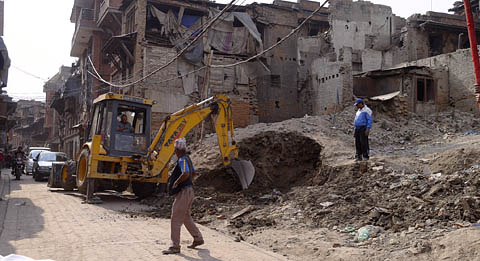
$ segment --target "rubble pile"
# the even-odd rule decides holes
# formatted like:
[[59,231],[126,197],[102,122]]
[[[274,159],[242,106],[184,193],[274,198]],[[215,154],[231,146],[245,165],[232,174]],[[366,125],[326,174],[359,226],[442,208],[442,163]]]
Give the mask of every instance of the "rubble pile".
[[[444,175],[437,173],[428,175],[420,174],[409,174],[393,171],[388,168],[377,168],[360,175],[353,165],[342,169],[336,168],[330,171],[326,182],[320,186],[299,187],[295,188],[284,196],[282,208],[277,205],[267,211],[268,216],[283,215],[284,219],[299,219],[298,221],[313,227],[343,227],[348,224],[358,227],[366,225],[373,225],[381,227],[387,230],[399,231],[406,230],[410,227],[441,226],[449,226],[466,221],[474,223],[480,219],[479,203],[480,189],[480,169],[469,171],[458,172],[452,175]],[[282,211],[286,209],[293,209],[293,211]]]
[[[406,230],[410,227],[436,227],[447,226],[460,222],[475,222],[480,219],[480,212],[475,211],[479,205],[480,173],[471,159],[478,158],[474,152],[465,152],[465,158],[456,156],[458,152],[447,152],[435,156],[433,160],[425,160],[399,167],[398,161],[372,160],[365,173],[360,165],[351,162],[330,165],[324,162],[340,161],[348,155],[337,156],[340,150],[354,154],[351,122],[355,111],[345,110],[335,116],[335,121],[331,116],[307,117],[271,124],[258,124],[238,131],[237,140],[242,158],[252,160],[257,172],[250,188],[242,192],[233,175],[221,167],[215,135],[209,137],[191,154],[200,176],[195,182],[199,197],[194,213],[206,224],[220,218],[227,218],[243,208],[250,206],[255,207],[240,217],[231,220],[230,228],[245,231],[266,226],[274,226],[341,227],[347,224],[357,227],[372,225],[393,231]],[[445,135],[468,135],[476,130],[474,118],[468,114],[456,113],[454,121],[449,113],[435,118],[413,116],[408,120],[396,120],[385,114],[375,114],[374,133],[371,138],[373,150],[377,150],[377,155],[389,150],[402,150],[415,155],[418,145],[437,140],[446,140]],[[437,173],[447,165],[451,167],[452,171]]]
[[[317,230],[321,228],[338,233],[344,242],[335,241],[335,245],[369,244],[373,247],[387,248],[401,245],[406,248],[418,249],[411,244],[420,244],[416,238],[435,238],[454,228],[469,226],[480,222],[480,168],[478,162],[480,151],[469,139],[479,133],[475,117],[469,114],[455,113],[455,118],[449,113],[438,116],[419,117],[410,115],[409,119],[396,119],[387,114],[376,113],[374,117],[374,128],[370,137],[373,154],[369,162],[353,163],[354,154],[352,120],[354,116],[354,110],[346,110],[334,116],[307,116],[278,123],[253,125],[243,129],[237,129],[236,141],[239,146],[241,159],[251,160],[256,169],[256,175],[248,190],[242,190],[233,173],[224,168],[220,157],[216,135],[208,135],[201,143],[191,147],[191,157],[199,175],[194,181],[196,197],[192,207],[192,213],[196,222],[207,225],[230,234],[238,240],[260,240],[275,231],[288,231],[293,234]],[[146,202],[158,208],[150,216],[166,218],[170,215],[171,198],[160,197]],[[302,249],[302,244],[278,239],[277,245],[286,246],[297,245]],[[258,243],[266,248],[273,246]]]
[[[469,173],[472,171],[476,171],[477,168],[480,168],[479,162],[480,158],[480,148],[475,147],[471,148],[461,148],[446,152],[440,154],[435,157],[431,166],[432,172],[440,172],[444,174],[453,174],[458,171],[466,171]],[[470,168],[474,168],[471,171]]]
[[[260,192],[276,188],[282,190],[287,190],[294,186],[304,185],[304,183],[321,165],[320,155],[322,150],[322,146],[314,140],[297,132],[285,132],[265,131],[239,141],[239,154],[242,159],[247,160],[251,160],[256,169],[255,180],[249,188],[249,192]],[[235,176],[227,172],[225,168],[218,166],[212,171],[205,172],[201,163],[197,171],[201,174],[195,183],[203,187],[210,186],[215,187],[215,191],[226,192],[232,192],[239,191],[241,188],[235,180]]]
[[[411,114],[407,117],[393,117],[386,113],[375,111],[373,113],[373,121],[372,134],[370,137],[370,142],[372,149],[375,153],[394,152],[400,150],[413,149],[416,144],[430,142],[437,137],[447,138],[451,135],[455,134],[468,135],[478,133],[479,126],[477,118],[470,113],[457,111],[447,112],[442,112],[437,114],[421,116],[415,114]],[[334,117],[325,118],[330,122],[335,122],[335,129],[349,136],[353,136],[353,130],[352,123],[355,116],[355,110],[346,109]]]

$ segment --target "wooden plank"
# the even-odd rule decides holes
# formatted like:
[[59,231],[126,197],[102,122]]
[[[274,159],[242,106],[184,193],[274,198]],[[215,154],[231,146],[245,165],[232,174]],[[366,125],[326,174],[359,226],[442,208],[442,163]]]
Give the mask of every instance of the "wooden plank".
[[177,22],[179,26],[181,25],[181,21],[182,21],[185,9],[185,7],[181,6],[179,12]]
[[237,212],[232,215],[231,219],[235,219],[242,216],[247,213],[255,209],[254,208],[252,205],[250,205],[245,208]]

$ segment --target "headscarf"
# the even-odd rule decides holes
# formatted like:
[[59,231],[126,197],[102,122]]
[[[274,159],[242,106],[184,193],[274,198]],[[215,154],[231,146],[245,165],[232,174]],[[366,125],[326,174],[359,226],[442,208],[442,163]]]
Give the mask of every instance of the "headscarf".
[[184,138],[180,138],[175,141],[174,149],[175,147],[176,149],[185,151],[187,150],[186,139]]

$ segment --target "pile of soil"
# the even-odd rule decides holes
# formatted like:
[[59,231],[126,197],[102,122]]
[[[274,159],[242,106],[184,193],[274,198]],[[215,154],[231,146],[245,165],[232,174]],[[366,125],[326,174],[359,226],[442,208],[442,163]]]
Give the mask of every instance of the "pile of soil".
[[[275,188],[282,191],[286,191],[295,186],[304,185],[317,171],[321,166],[321,156],[322,146],[316,141],[297,132],[282,132],[266,131],[239,141],[239,157],[244,160],[250,160],[255,167],[255,176],[248,190],[251,193],[257,192],[261,193]],[[215,191],[224,192],[234,192],[242,190],[232,173],[224,167],[212,169],[198,168],[199,177],[196,179],[195,184],[204,187],[213,187]]]
[[468,148],[461,148],[450,151],[445,152],[436,157],[433,162],[431,166],[433,172],[440,172],[444,174],[452,174],[459,170],[464,170],[477,165],[480,163],[480,148],[476,147],[470,147]]

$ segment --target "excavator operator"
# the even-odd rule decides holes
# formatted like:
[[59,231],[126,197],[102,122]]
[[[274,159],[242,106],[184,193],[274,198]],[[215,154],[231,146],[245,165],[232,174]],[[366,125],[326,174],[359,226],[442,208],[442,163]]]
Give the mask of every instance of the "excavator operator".
[[127,115],[123,114],[121,116],[121,120],[122,121],[118,122],[118,126],[117,131],[121,132],[125,132],[129,133],[133,132],[133,130],[132,125],[126,120],[128,120]]

